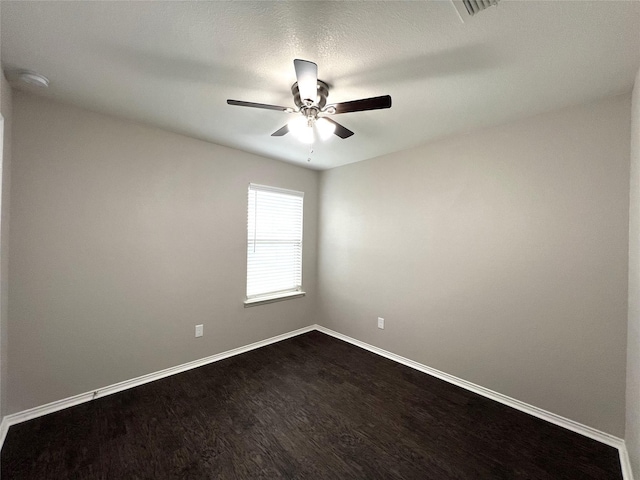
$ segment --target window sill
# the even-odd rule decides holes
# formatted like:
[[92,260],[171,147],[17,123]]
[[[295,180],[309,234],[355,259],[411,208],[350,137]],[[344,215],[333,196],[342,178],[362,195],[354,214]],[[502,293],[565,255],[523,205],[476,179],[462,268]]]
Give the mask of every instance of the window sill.
[[301,291],[292,292],[270,296],[248,299],[244,301],[244,308],[265,304],[271,303],[302,297],[306,295],[306,293]]

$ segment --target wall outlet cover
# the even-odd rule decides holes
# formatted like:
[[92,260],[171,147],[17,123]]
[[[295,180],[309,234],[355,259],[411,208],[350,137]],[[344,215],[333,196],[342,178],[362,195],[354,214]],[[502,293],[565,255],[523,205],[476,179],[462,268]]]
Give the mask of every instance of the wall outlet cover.
[[203,335],[203,325],[196,325],[195,328],[195,337],[202,337]]
[[380,317],[378,317],[378,328],[383,329],[384,329],[384,318]]

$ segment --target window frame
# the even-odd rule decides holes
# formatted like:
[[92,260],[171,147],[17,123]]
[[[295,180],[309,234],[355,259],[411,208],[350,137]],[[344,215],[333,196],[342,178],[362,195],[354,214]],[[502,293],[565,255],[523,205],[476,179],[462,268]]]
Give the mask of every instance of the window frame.
[[[303,289],[303,267],[304,237],[304,192],[261,184],[249,183],[247,190],[247,225],[246,250],[245,295],[244,306],[248,307],[302,297],[307,294]],[[299,240],[295,240],[271,239],[272,242],[284,241],[294,244],[299,242],[300,254],[299,267],[299,283],[296,287],[283,290],[248,295],[250,269],[250,248],[256,245],[255,239],[252,241],[250,236],[251,232],[251,196],[253,190],[256,196],[254,201],[257,202],[259,192],[267,192],[295,197],[299,198],[301,202],[300,215],[299,221],[300,225]],[[254,212],[254,235],[258,220]],[[293,275],[298,275],[295,271]]]

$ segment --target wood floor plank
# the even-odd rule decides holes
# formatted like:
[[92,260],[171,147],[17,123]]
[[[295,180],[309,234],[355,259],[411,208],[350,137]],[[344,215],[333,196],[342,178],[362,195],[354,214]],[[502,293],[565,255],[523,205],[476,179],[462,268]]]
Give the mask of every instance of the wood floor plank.
[[1,476],[7,479],[429,479],[437,480],[458,479],[622,479],[617,450],[316,331],[10,427],[1,456]]

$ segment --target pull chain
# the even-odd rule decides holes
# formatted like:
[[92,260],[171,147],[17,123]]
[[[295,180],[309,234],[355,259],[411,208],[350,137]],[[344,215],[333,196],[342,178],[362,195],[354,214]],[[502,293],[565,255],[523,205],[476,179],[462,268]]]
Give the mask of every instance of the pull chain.
[[308,162],[311,162],[311,156],[313,152],[313,145],[311,144],[309,148]]

